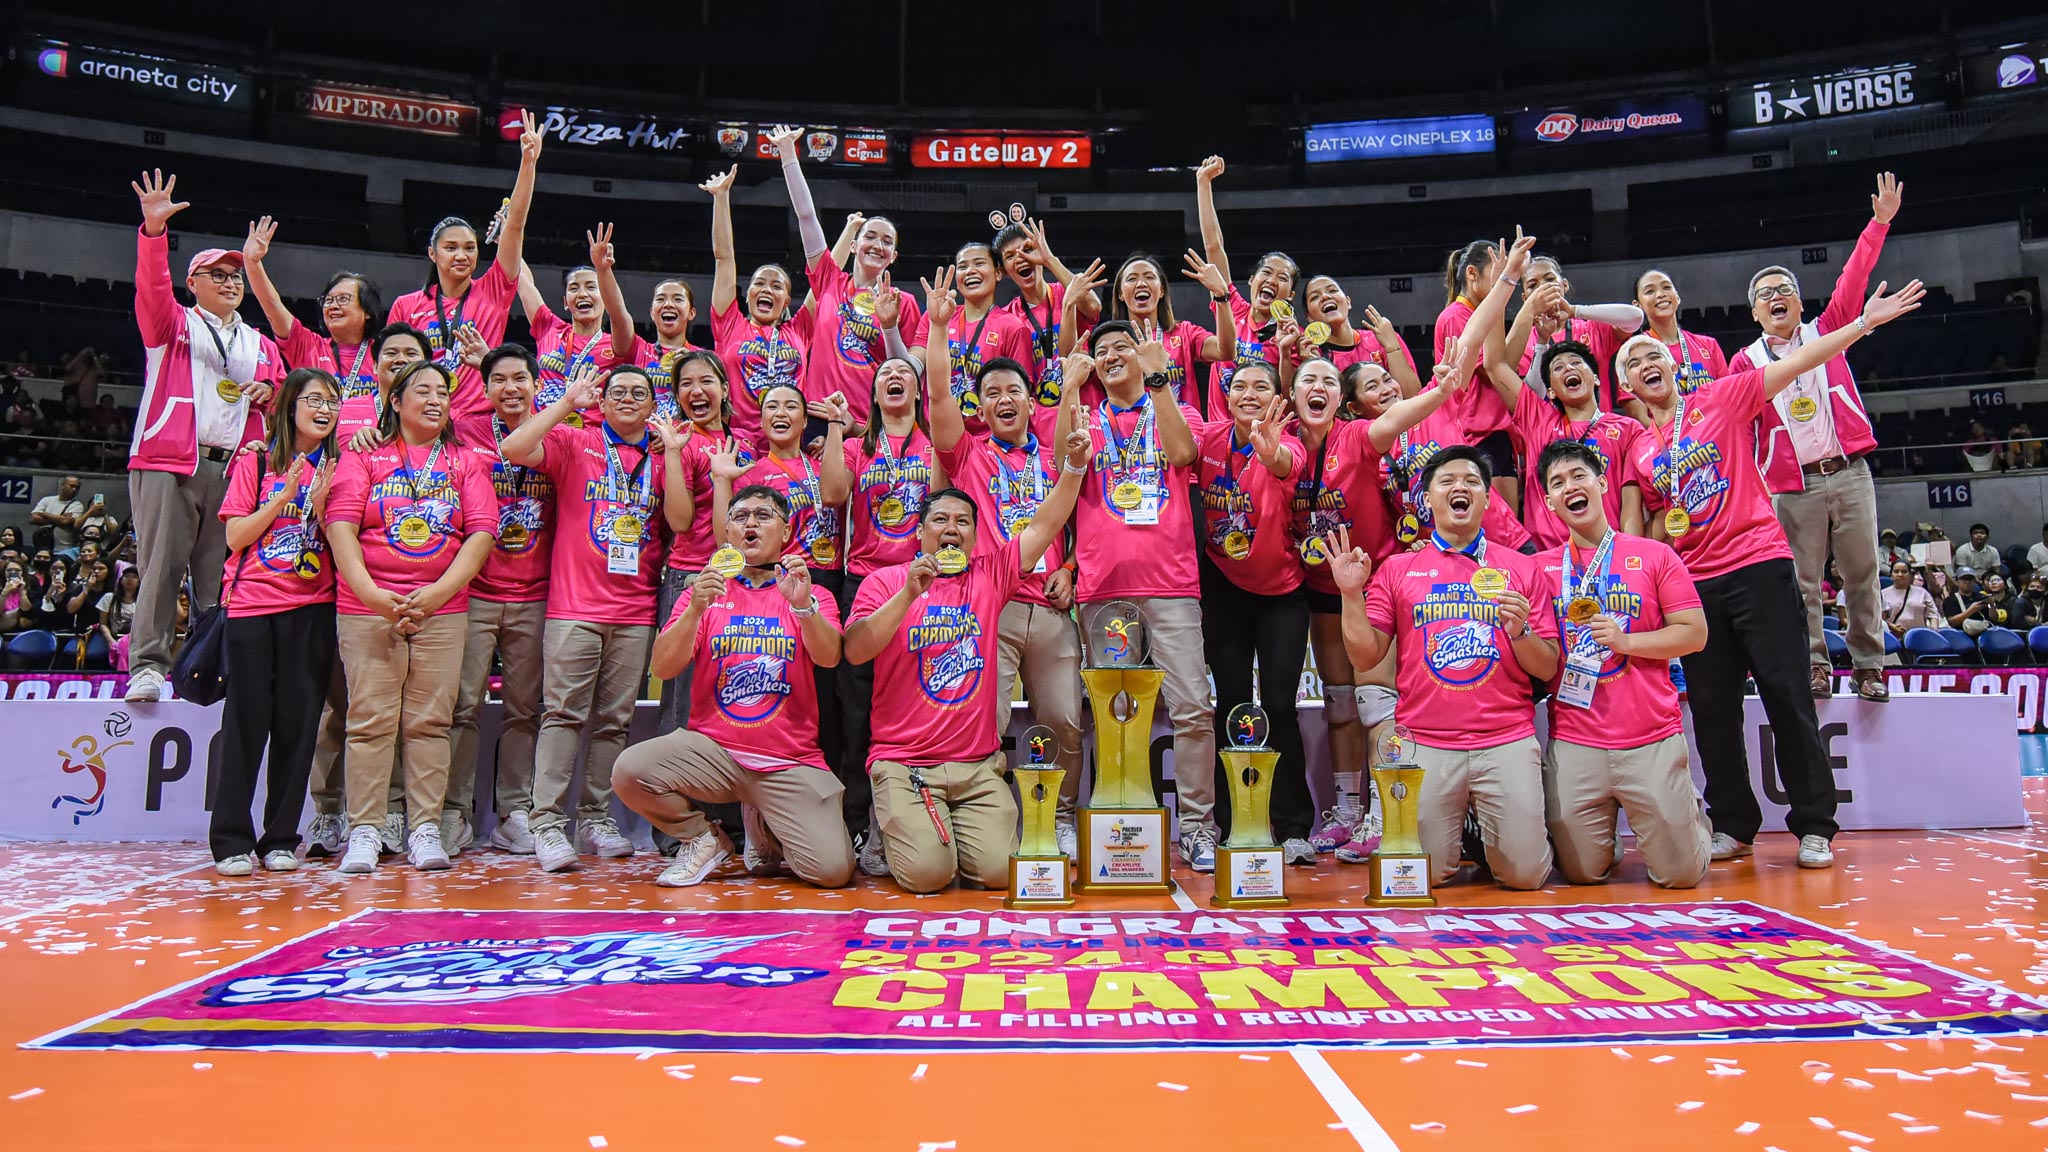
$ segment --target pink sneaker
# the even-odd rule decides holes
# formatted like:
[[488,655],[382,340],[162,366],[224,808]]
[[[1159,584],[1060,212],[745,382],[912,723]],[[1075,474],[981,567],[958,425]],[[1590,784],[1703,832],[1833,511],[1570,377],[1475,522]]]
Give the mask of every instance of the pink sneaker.
[[1325,811],[1308,838],[1308,843],[1319,853],[1330,852],[1351,839],[1354,831],[1362,816],[1360,812],[1337,809]]
[[1367,815],[1357,828],[1349,841],[1336,849],[1335,854],[1340,861],[1347,863],[1359,863],[1367,861],[1382,841],[1380,814],[1376,811]]

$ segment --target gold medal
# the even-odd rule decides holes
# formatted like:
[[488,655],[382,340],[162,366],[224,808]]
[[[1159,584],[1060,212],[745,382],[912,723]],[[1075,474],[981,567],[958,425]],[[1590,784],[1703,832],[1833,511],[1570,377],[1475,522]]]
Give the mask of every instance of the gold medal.
[[1601,607],[1599,601],[1589,596],[1579,596],[1570,601],[1566,609],[1566,619],[1574,625],[1583,626],[1589,623],[1599,614]]
[[611,531],[613,540],[619,544],[634,545],[641,541],[644,529],[643,523],[639,517],[631,515],[623,515],[613,521]]
[[716,550],[709,559],[706,567],[727,579],[732,579],[740,573],[745,566],[744,557],[739,549],[730,545],[725,545]]
[[1667,534],[1672,537],[1681,537],[1691,529],[1691,518],[1685,509],[1674,505],[1665,514],[1664,523]]
[[502,526],[499,535],[499,545],[504,548],[515,549],[524,547],[530,539],[530,530],[525,526],[515,523]]
[[1413,543],[1421,537],[1421,524],[1419,519],[1413,512],[1402,515],[1397,527],[1397,537],[1400,543],[1405,545]]
[[572,412],[565,418],[564,423],[572,427],[579,428],[583,428],[585,424],[584,418],[581,412]]
[[402,518],[397,527],[398,539],[403,546],[414,549],[423,548],[432,537],[431,525],[425,517],[417,515],[409,515]]
[[901,499],[892,496],[882,500],[875,505],[875,513],[880,525],[893,528],[902,524],[906,518],[905,504]]
[[1247,534],[1241,531],[1234,530],[1225,534],[1222,543],[1223,550],[1230,559],[1243,560],[1249,555],[1251,548],[1251,539]]
[[940,574],[947,576],[959,575],[969,567],[969,559],[967,553],[957,547],[949,545],[938,549],[933,558]]
[[1018,515],[1010,519],[1007,530],[1010,537],[1014,538],[1030,527],[1033,518],[1029,515]]
[[1480,567],[1475,570],[1470,579],[1470,585],[1475,595],[1488,600],[1495,599],[1508,589],[1508,576],[1504,570],[1487,567]]
[[294,574],[301,578],[309,580],[317,578],[320,573],[322,567],[319,553],[309,550],[300,553],[294,566]]
[[1288,319],[1293,318],[1293,311],[1290,303],[1284,299],[1277,299],[1270,304],[1268,309],[1269,315],[1273,320]]
[[1321,537],[1311,536],[1300,542],[1298,551],[1304,563],[1311,566],[1318,566],[1327,562],[1327,545]]
[[243,397],[243,386],[234,380],[224,378],[216,383],[216,394],[225,402],[231,404],[238,403]]
[[823,565],[829,565],[836,559],[836,545],[830,538],[819,537],[812,540],[809,546],[810,554],[814,560]]
[[850,301],[850,306],[855,313],[862,316],[872,316],[877,312],[878,298],[873,290],[863,289],[855,294]]
[[1817,413],[1817,402],[1810,397],[1803,397],[1794,398],[1789,405],[1789,413],[1794,420],[1803,423],[1811,421]]
[[1116,485],[1111,494],[1111,502],[1118,508],[1125,511],[1136,510],[1144,500],[1144,491],[1141,485],[1129,480]]
[[1320,346],[1326,343],[1330,338],[1331,330],[1328,324],[1320,321],[1314,321],[1306,326],[1302,334],[1304,340],[1310,344]]

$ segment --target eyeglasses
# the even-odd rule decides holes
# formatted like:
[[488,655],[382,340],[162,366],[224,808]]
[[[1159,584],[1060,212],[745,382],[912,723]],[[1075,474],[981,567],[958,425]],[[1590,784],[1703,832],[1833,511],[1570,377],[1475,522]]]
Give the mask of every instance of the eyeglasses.
[[730,522],[745,525],[766,525],[778,522],[784,519],[771,508],[760,508],[751,510],[730,511],[728,518]]
[[350,306],[357,303],[357,296],[351,295],[333,294],[319,298],[318,303],[322,308]]
[[243,274],[239,271],[225,271],[218,269],[208,269],[199,273],[216,285],[239,284],[243,282]]
[[298,402],[317,411],[337,411],[341,406],[341,401],[332,398],[313,396],[300,396]]
[[630,402],[643,402],[652,398],[652,392],[645,388],[618,388],[609,390],[604,394],[607,399]]
[[1763,301],[1779,297],[1792,298],[1798,294],[1795,286],[1789,283],[1763,286],[1755,290],[1754,299],[1758,301]]

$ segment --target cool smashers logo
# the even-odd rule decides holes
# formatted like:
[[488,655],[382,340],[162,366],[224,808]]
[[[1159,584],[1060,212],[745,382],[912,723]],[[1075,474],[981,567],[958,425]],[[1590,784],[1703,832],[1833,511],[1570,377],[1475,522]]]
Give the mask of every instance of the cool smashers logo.
[[1429,592],[1413,609],[1414,627],[1423,634],[1424,664],[1434,678],[1448,687],[1465,690],[1484,682],[1500,662],[1501,654],[1496,639],[1499,608],[1492,602],[1477,596],[1466,582],[1432,584]]
[[[106,756],[119,748],[133,745],[133,741],[122,739],[132,731],[132,721],[125,711],[115,711],[100,723],[106,741],[90,733],[81,734],[71,742],[69,749],[58,751],[61,772],[67,777],[78,775],[92,783],[89,789],[67,779],[60,785],[60,793],[51,803],[54,810],[71,804],[70,816],[74,827],[82,824],[85,819],[98,815],[105,807],[107,777]],[[69,794],[74,789],[87,795]]]
[[908,630],[907,646],[916,656],[920,684],[929,700],[943,707],[954,707],[974,699],[981,682],[985,663],[979,651],[980,625],[970,605],[942,605],[926,603],[921,616]]

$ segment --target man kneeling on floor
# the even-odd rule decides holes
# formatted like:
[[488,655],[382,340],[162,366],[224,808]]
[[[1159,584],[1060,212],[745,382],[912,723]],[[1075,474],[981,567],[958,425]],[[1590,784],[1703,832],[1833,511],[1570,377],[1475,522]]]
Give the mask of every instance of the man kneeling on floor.
[[854,858],[841,813],[842,786],[827,766],[818,744],[818,703],[812,666],[831,668],[841,659],[842,640],[834,598],[816,596],[801,550],[790,551],[790,508],[784,496],[770,487],[754,485],[735,493],[727,519],[726,542],[744,565],[729,579],[718,571],[731,556],[722,548],[684,594],[653,646],[651,664],[655,677],[668,680],[695,662],[688,727],[627,748],[613,771],[615,792],[626,805],[681,842],[681,851],[656,882],[669,888],[699,884],[732,854],[732,842],[692,804],[741,802],[746,826],[745,864],[753,874],[773,874],[783,862],[803,881],[825,887],[843,887],[853,874]]
[[993,532],[977,539],[976,506],[969,494],[952,487],[927,498],[919,533],[920,554],[909,563],[879,570],[867,578],[853,603],[845,638],[845,659],[875,662],[875,695],[869,763],[876,810],[890,871],[903,888],[916,894],[938,891],[958,877],[986,888],[1002,887],[1017,837],[1018,809],[1007,780],[998,726],[996,651],[1001,613],[1023,577],[1036,571],[1047,548],[1063,532],[1091,458],[1091,436],[1079,428],[1067,436],[1061,478],[1023,529],[1005,543]]
[[1679,704],[1669,673],[1669,661],[1701,650],[1708,630],[1698,592],[1683,562],[1671,548],[1654,540],[1619,533],[1608,523],[1602,498],[1608,484],[1600,454],[1579,440],[1560,440],[1542,449],[1535,473],[1542,498],[1571,531],[1566,543],[1537,557],[1565,654],[1550,702],[1550,746],[1543,773],[1545,810],[1559,868],[1573,884],[1604,882],[1615,862],[1616,807],[1625,810],[1653,884],[1687,889],[1699,883],[1709,864],[1711,829],[1693,786]]

